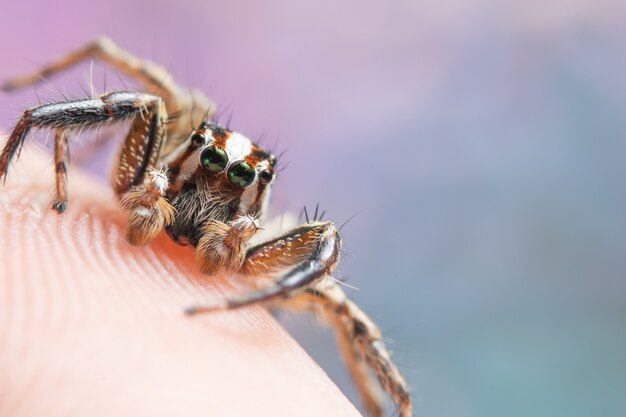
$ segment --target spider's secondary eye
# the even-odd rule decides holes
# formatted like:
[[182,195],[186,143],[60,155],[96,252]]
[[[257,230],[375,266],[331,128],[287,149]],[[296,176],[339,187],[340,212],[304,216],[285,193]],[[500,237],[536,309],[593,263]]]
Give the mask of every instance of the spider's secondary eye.
[[272,181],[273,177],[273,173],[270,171],[266,169],[267,170],[262,170],[259,174],[259,181],[263,184],[267,184]]
[[228,177],[231,183],[238,186],[244,187],[248,185],[253,182],[255,175],[255,171],[250,165],[243,161],[234,163],[229,169],[228,172]]
[[191,137],[191,142],[196,145],[200,145],[204,144],[205,140],[205,136],[199,133],[194,133]]
[[212,146],[203,150],[200,158],[202,166],[209,171],[215,173],[222,171],[226,166],[228,162],[228,158],[224,150],[221,149],[214,146]]

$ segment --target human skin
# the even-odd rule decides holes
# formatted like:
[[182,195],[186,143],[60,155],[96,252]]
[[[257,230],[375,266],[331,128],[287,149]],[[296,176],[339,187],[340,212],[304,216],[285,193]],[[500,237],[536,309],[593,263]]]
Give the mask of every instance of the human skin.
[[70,169],[68,210],[60,216],[50,209],[53,181],[51,157],[27,145],[19,162],[12,165],[6,185],[0,188],[0,416],[298,416],[359,416],[358,412],[303,350],[261,306],[236,311],[193,317],[184,316],[183,309],[192,304],[216,299],[245,288],[243,284],[228,276],[211,277],[201,274],[195,264],[193,250],[175,245],[164,233],[147,247],[132,247],[124,238],[125,217],[109,188],[74,169]]

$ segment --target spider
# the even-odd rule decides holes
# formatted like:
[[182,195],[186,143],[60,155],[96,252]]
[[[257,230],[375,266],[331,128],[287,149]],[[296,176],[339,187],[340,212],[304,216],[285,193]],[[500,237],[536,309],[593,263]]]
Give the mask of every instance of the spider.
[[[408,387],[385,346],[379,329],[357,305],[348,299],[331,275],[339,260],[341,242],[337,228],[332,222],[313,219],[274,239],[258,244],[252,244],[252,237],[261,229],[260,224],[267,209],[271,187],[275,179],[276,157],[241,134],[209,121],[215,106],[203,93],[180,86],[163,67],[125,51],[108,38],[100,37],[31,74],[12,78],[1,87],[8,92],[34,83],[86,60],[99,59],[137,81],[149,92],[115,91],[91,98],[44,104],[25,110],[14,127],[0,155],[0,178],[6,178],[10,163],[19,153],[31,128],[50,129],[54,132],[55,191],[52,208],[61,214],[68,206],[67,180],[68,140],[72,134],[83,128],[95,128],[106,123],[130,120],[131,129],[123,142],[113,173],[112,186],[121,206],[128,211],[127,240],[134,245],[148,245],[163,229],[175,242],[193,247],[200,268],[206,275],[225,270],[251,278],[256,284],[256,289],[217,303],[190,307],[184,311],[190,315],[214,311],[236,309],[257,303],[289,309],[313,311],[334,328],[340,351],[368,413],[372,417],[383,416],[383,401],[372,373],[397,406],[400,417],[408,417],[413,413]],[[192,129],[194,120],[204,120]]]

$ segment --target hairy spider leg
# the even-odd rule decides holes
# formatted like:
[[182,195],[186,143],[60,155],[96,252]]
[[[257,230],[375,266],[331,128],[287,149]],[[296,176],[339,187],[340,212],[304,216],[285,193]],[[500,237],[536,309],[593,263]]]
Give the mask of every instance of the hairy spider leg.
[[412,408],[409,391],[406,383],[393,363],[381,337],[381,332],[366,314],[353,303],[329,277],[338,261],[340,249],[340,238],[333,223],[315,221],[298,227],[280,237],[258,245],[248,250],[240,272],[251,277],[277,276],[272,285],[229,298],[214,304],[190,307],[185,312],[192,314],[234,309],[257,303],[272,303],[281,307],[299,310],[315,310],[316,305],[322,308],[323,318],[334,328],[341,352],[369,414],[373,417],[382,416],[382,400],[368,373],[367,367],[373,371],[381,384],[398,406],[401,417],[410,416]]
[[113,92],[97,98],[46,104],[29,109],[24,112],[9,137],[0,155],[0,178],[6,178],[10,164],[23,145],[26,137],[32,128],[46,128],[55,129],[55,164],[57,179],[56,210],[62,212],[67,205],[65,185],[58,179],[66,174],[65,159],[67,147],[67,137],[69,132],[84,128],[93,128],[105,123],[129,119],[133,119],[131,128],[124,142],[114,176],[113,186],[116,194],[121,195],[133,187],[142,183],[144,174],[147,170],[154,167],[158,160],[164,139],[164,121],[167,115],[161,98],[148,94],[132,92]]
[[339,350],[352,376],[359,394],[370,417],[382,417],[383,404],[381,396],[368,371],[368,367],[376,376],[381,385],[397,405],[400,417],[410,417],[412,412],[412,405],[408,385],[391,359],[390,354],[385,345],[380,331],[373,321],[353,302],[349,299],[334,280],[327,279],[308,288],[299,294],[280,302],[279,307],[296,310],[307,310],[318,314],[320,318],[334,328]]
[[53,209],[60,213],[64,212],[67,207],[68,202],[67,191],[67,162],[69,156],[68,139],[65,129],[58,129],[55,131],[54,146],[54,159],[55,181],[55,191],[53,205],[52,204]]
[[5,82],[0,88],[5,91],[11,91],[40,82],[48,77],[65,70],[86,60],[97,58],[141,83],[150,92],[163,98],[167,112],[172,119],[167,127],[167,131],[169,139],[163,152],[166,154],[184,139],[192,126],[213,115],[216,110],[216,106],[205,94],[198,90],[190,90],[179,85],[165,68],[153,62],[138,57],[120,47],[108,37],[103,36],[95,39],[79,48],[64,55],[34,72],[14,77]]
[[239,296],[225,299],[213,305],[194,306],[185,310],[190,314],[239,308],[256,303],[272,301],[279,297],[288,297],[293,294],[320,280],[331,273],[339,259],[340,241],[337,231],[332,222],[316,222],[303,225],[282,236],[251,248],[247,252],[240,270],[242,274],[255,277],[273,275],[278,275],[272,286],[255,290]]

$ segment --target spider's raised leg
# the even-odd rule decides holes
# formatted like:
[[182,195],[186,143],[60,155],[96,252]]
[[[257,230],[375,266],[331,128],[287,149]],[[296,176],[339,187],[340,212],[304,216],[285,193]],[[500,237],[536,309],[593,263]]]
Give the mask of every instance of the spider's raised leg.
[[131,128],[125,140],[114,176],[114,189],[118,196],[143,183],[145,173],[156,165],[165,138],[164,125],[167,114],[161,98],[148,94],[129,92],[115,92],[91,99],[45,104],[25,111],[17,123],[0,154],[0,178],[7,176],[9,166],[12,160],[22,147],[26,137],[32,128],[49,128],[55,130],[55,172],[57,177],[56,194],[54,208],[61,213],[67,205],[65,186],[67,136],[72,130],[96,127],[104,123],[128,119],[133,119]]
[[176,83],[173,78],[165,68],[148,60],[140,58],[119,47],[116,43],[107,37],[102,36],[63,56],[34,72],[13,78],[4,83],[1,87],[4,91],[12,91],[25,86],[37,83],[46,78],[86,60],[96,58],[111,65],[118,70],[138,81],[153,94],[157,94],[164,99],[168,113],[172,116],[178,116],[167,128],[168,135],[171,139],[169,145],[173,148],[181,137],[188,132],[190,126],[201,121],[208,111],[215,112],[215,105],[202,92],[185,88]]

